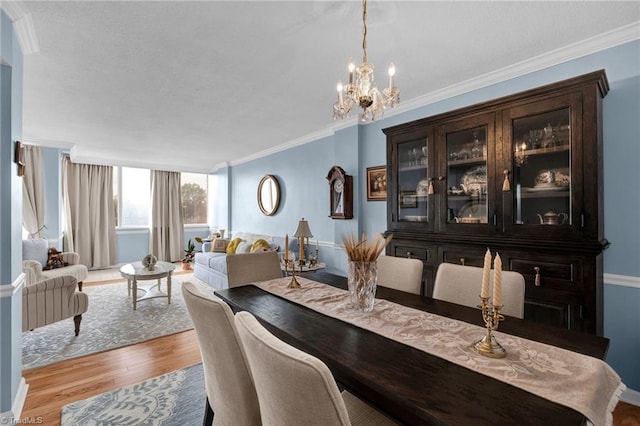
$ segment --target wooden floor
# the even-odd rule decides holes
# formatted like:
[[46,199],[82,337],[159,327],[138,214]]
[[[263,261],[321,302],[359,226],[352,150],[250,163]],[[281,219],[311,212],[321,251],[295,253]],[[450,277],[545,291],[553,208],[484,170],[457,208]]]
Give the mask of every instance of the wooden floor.
[[[21,418],[34,419],[39,417],[44,425],[59,425],[62,406],[71,402],[84,399],[114,389],[131,384],[175,370],[201,362],[195,331],[190,330],[141,343],[105,352],[65,361],[44,367],[26,371],[23,374],[29,387]],[[205,398],[203,394],[203,411]]]
[[[71,402],[83,399],[108,391],[198,363],[201,359],[195,332],[190,330],[122,348],[86,356],[23,372],[29,388],[24,408],[21,415],[21,419],[37,419],[39,424],[50,425],[59,425],[62,406]],[[614,426],[640,426],[640,408],[620,402],[614,412]],[[203,410],[205,397],[203,394]]]

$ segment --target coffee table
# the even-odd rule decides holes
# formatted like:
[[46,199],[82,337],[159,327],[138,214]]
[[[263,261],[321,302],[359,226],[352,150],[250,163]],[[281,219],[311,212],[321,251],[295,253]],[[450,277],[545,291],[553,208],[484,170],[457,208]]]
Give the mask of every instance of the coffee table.
[[[174,264],[162,261],[158,261],[155,265],[153,270],[147,270],[140,261],[126,264],[120,268],[120,272],[123,278],[127,279],[128,287],[128,297],[132,294],[133,310],[136,310],[138,302],[149,299],[161,297],[166,297],[169,305],[171,302],[171,275],[175,268]],[[166,277],[167,281],[167,293],[161,291],[161,279]],[[148,281],[151,280],[157,280],[157,282],[152,284],[138,285],[138,281]],[[144,294],[138,298],[138,290],[142,290]]]

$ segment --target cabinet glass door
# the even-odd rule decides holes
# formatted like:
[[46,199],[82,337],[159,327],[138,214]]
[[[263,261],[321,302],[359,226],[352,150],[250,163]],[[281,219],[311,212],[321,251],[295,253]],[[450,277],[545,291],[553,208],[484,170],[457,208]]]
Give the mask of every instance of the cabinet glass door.
[[442,215],[442,222],[448,232],[464,233],[473,232],[487,232],[489,213],[493,207],[489,205],[493,191],[492,186],[494,181],[492,176],[487,169],[492,155],[494,135],[494,114],[451,123],[443,126],[440,137],[444,145],[440,151],[447,158],[443,158],[444,169],[441,174],[441,178],[445,181],[441,186],[443,204]]
[[505,146],[506,159],[511,164],[507,166],[512,172],[512,184],[509,192],[505,192],[505,216],[508,233],[549,237],[549,233],[558,238],[578,236],[580,227],[578,223],[581,212],[577,202],[578,194],[581,192],[579,162],[581,156],[572,142],[577,136],[575,132],[580,132],[579,124],[574,122],[576,111],[580,111],[580,98],[572,96],[564,96],[559,98],[507,111],[508,120],[504,131],[510,144]]
[[429,169],[430,136],[425,136],[397,144],[397,198],[394,202],[397,214],[397,222],[410,224],[415,222],[422,223],[430,222],[431,212],[429,197],[433,192],[433,183],[430,178]]

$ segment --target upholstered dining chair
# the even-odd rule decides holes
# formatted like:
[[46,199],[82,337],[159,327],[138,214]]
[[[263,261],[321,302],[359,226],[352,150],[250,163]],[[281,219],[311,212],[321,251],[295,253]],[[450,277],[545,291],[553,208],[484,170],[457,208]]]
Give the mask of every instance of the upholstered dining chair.
[[[433,293],[433,298],[472,307],[478,306],[480,302],[479,296],[481,291],[483,269],[478,267],[458,265],[449,263],[441,263],[437,269]],[[502,271],[502,302],[504,306],[501,311],[502,314],[519,318],[524,318],[524,306],[525,284],[524,277],[519,273],[511,271]],[[491,275],[491,283],[493,283],[493,269]]]
[[266,252],[260,252],[226,255],[227,271],[229,287],[236,287],[258,281],[262,281],[282,277],[278,255],[275,251],[270,251]]
[[295,425],[315,426],[336,425],[391,425],[395,423],[354,396],[345,391],[341,394],[329,369],[322,361],[311,355],[297,349],[278,339],[262,326],[251,313],[243,311],[236,314],[235,323],[247,357],[257,392],[263,425],[268,426]]
[[205,295],[192,282],[184,282],[181,287],[184,300],[194,325],[202,357],[207,398],[203,425],[233,425],[248,426],[261,424],[258,400],[242,345],[237,334],[232,311],[228,305],[214,296]]
[[377,260],[377,284],[386,287],[397,289],[403,291],[420,295],[422,287],[422,282],[423,262],[418,259],[414,259],[389,256],[379,256]]

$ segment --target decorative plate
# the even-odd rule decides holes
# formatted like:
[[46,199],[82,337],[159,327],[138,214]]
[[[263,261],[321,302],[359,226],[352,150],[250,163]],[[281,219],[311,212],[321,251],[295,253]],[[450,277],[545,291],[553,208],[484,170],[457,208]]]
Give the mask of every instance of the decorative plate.
[[487,207],[485,202],[480,202],[468,201],[460,210],[458,216],[460,218],[479,218],[481,223],[487,223]]

